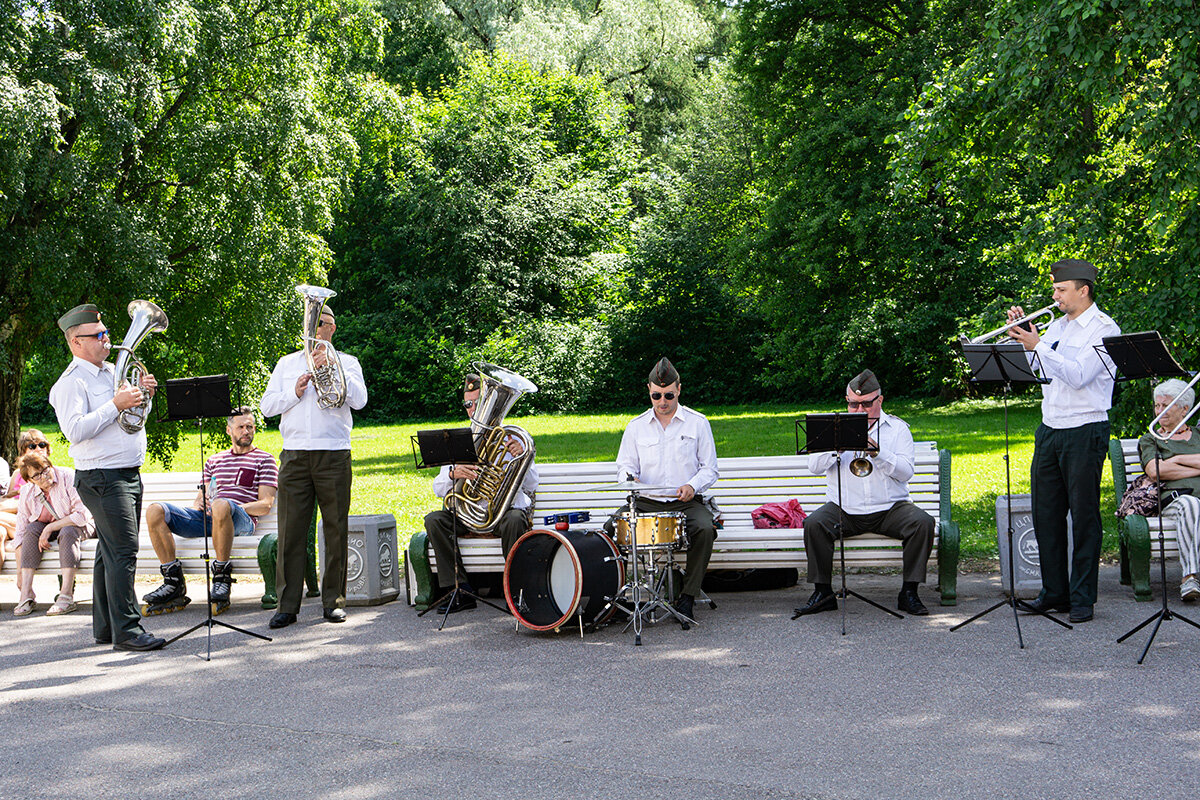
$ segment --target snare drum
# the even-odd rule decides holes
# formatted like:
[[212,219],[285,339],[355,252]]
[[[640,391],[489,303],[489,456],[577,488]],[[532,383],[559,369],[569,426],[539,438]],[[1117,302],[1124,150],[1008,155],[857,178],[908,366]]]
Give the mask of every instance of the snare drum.
[[[636,541],[639,548],[687,548],[686,514],[678,512],[639,513],[636,523]],[[621,515],[616,522],[616,542],[623,547],[630,547],[630,529],[629,520],[626,515]]]

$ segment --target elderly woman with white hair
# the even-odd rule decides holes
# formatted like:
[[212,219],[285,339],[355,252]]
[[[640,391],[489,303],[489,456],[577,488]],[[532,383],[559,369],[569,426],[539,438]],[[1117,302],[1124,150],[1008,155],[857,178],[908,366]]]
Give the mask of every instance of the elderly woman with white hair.
[[[1163,519],[1175,519],[1182,575],[1181,586],[1182,599],[1189,602],[1200,599],[1200,464],[1200,431],[1188,425],[1182,425],[1178,432],[1164,440],[1147,433],[1139,441],[1139,455],[1147,476],[1162,483]],[[1157,432],[1159,436],[1166,436],[1188,415],[1195,403],[1195,392],[1180,379],[1170,379],[1155,387],[1153,394],[1155,416],[1162,415]],[[1177,397],[1178,403],[1166,410]],[[1161,461],[1155,460],[1161,450]]]

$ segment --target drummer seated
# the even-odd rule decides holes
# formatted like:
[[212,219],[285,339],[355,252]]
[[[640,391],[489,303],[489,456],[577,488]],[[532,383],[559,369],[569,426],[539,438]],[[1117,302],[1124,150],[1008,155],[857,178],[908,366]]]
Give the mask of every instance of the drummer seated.
[[[650,408],[629,422],[623,434],[617,458],[618,482],[636,481],[645,488],[636,494],[637,514],[678,512],[686,517],[687,555],[682,593],[674,606],[686,631],[694,619],[694,599],[701,594],[701,586],[717,535],[713,513],[702,494],[716,483],[718,476],[716,449],[710,424],[705,416],[680,403],[681,385],[679,374],[668,359],[662,358],[651,371],[647,385]],[[611,518],[605,527],[612,536],[614,524]],[[616,516],[628,511],[628,501]]]

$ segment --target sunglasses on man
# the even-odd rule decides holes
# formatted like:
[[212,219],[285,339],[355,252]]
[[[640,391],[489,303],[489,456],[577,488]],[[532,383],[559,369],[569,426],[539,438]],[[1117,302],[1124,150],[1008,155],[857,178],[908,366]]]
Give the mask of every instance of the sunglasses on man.
[[653,400],[657,401],[664,398],[669,401],[676,398],[676,392],[668,392],[664,393],[658,392],[652,392],[650,396]]

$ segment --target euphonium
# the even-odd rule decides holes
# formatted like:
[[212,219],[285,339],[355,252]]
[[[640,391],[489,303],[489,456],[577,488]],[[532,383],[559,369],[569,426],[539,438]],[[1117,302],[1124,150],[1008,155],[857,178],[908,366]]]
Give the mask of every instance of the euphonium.
[[[146,371],[144,363],[135,357],[134,351],[150,333],[166,331],[168,324],[167,315],[155,304],[147,300],[134,300],[129,303],[127,310],[132,322],[121,345],[115,348],[118,352],[114,367],[114,393],[124,384],[135,386],[145,392],[141,380]],[[144,427],[150,399],[144,393],[142,403],[119,412],[117,420],[123,431],[132,434],[137,433]]]
[[[337,351],[328,341],[316,338],[316,333],[325,302],[338,294],[331,289],[306,285],[297,285],[296,290],[304,299],[305,303],[302,333],[302,343],[308,367],[317,396],[318,405],[324,409],[340,407],[344,404],[346,396],[346,380]],[[326,364],[315,366],[314,357],[317,348],[323,349],[326,357]]]
[[[534,459],[535,449],[531,435],[519,426],[502,424],[504,417],[523,393],[538,391],[536,385],[519,375],[492,364],[476,363],[474,367],[480,376],[482,387],[471,418],[478,460],[478,476],[474,479],[457,479],[445,498],[445,507],[456,515],[465,527],[478,534],[491,533],[511,506]],[[520,456],[512,457],[508,451],[509,438],[516,438],[524,448]]]

